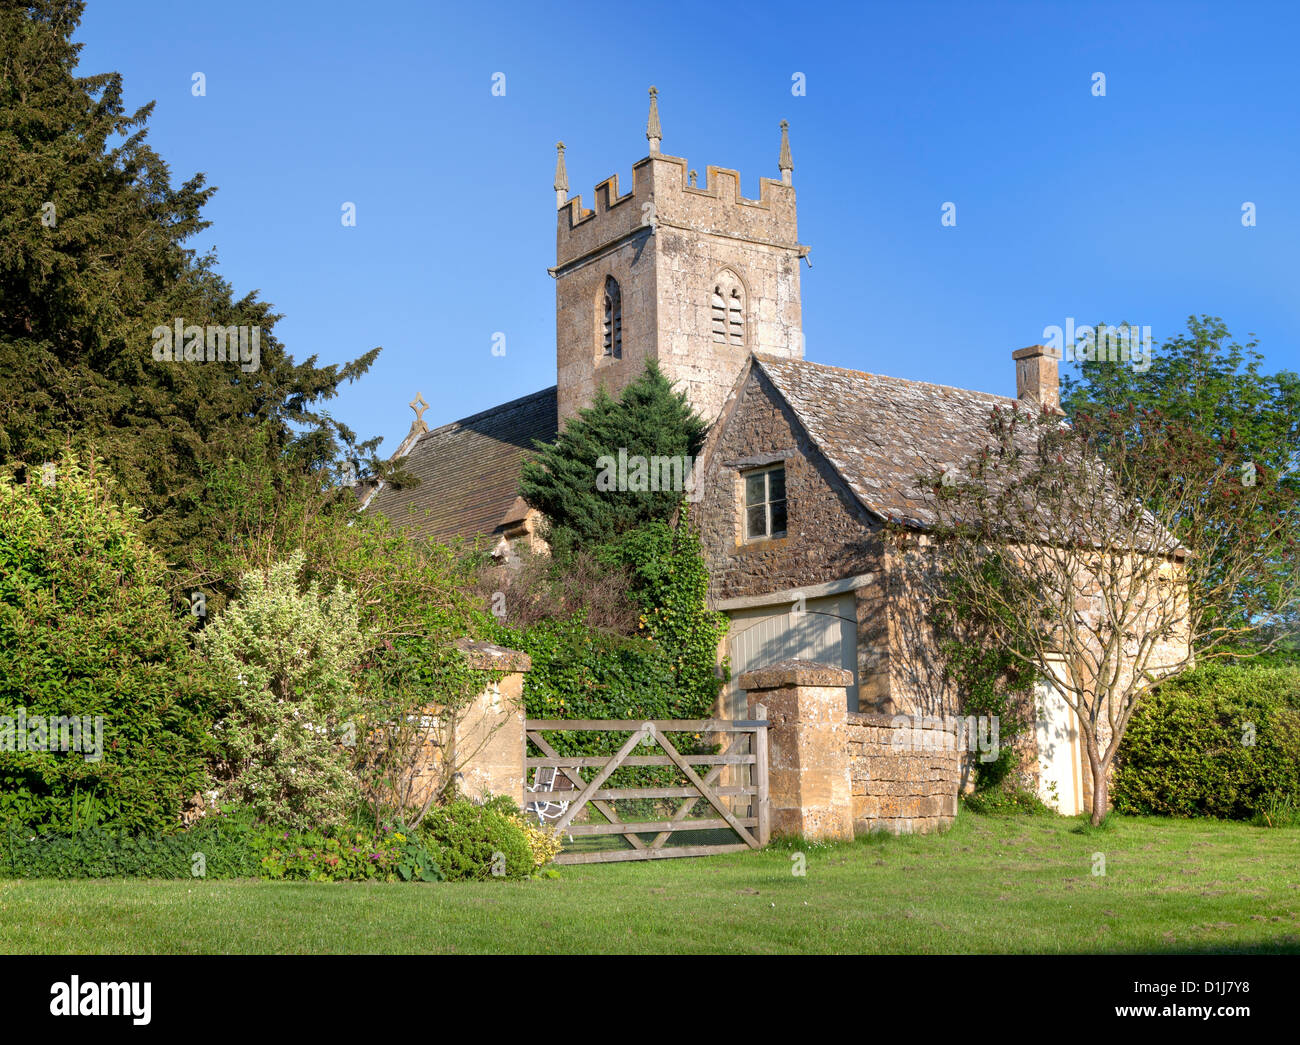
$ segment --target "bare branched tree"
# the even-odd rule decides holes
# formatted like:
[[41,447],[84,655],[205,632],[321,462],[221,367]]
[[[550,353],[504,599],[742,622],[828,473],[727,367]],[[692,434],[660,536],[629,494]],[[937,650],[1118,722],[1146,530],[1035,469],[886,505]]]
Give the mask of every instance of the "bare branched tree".
[[1292,617],[1300,589],[1300,556],[1295,495],[1270,472],[1243,457],[1232,438],[1213,439],[1152,412],[1112,411],[1067,421],[1058,413],[995,409],[989,421],[989,443],[975,458],[929,479],[937,495],[940,524],[934,529],[940,566],[936,600],[979,621],[988,640],[1051,680],[1078,719],[1092,778],[1091,822],[1098,823],[1108,810],[1108,774],[1130,719],[1153,683],[1188,669],[1198,660],[1263,652],[1283,637],[1274,625]]

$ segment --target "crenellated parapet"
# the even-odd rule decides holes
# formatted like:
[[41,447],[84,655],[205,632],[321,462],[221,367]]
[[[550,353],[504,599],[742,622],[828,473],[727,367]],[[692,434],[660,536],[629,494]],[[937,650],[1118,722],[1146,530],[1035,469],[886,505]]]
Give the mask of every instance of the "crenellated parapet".
[[733,169],[709,165],[703,185],[689,185],[688,160],[656,153],[633,164],[632,191],[620,195],[617,173],[595,186],[593,210],[584,207],[581,195],[568,198],[557,213],[557,269],[650,229],[662,225],[703,234],[735,238],[800,252],[797,233],[796,202],[794,186],[772,178],[761,178],[758,199],[747,198],[741,194],[740,173]]

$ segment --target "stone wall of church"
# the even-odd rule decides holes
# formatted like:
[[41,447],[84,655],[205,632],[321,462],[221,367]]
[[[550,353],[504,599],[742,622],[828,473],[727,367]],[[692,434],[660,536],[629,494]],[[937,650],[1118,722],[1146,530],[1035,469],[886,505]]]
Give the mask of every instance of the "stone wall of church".
[[[794,188],[768,179],[760,180],[760,200],[743,199],[738,172],[709,166],[702,187],[687,184],[687,161],[663,156],[653,164],[658,248],[658,348],[661,367],[684,388],[700,415],[710,422],[717,417],[750,351],[795,358],[803,358],[799,255]],[[724,280],[733,272],[744,289],[744,344],[719,344],[712,337],[713,290],[721,274]]]
[[[558,416],[563,420],[591,402],[599,385],[614,395],[643,372],[646,359],[656,357],[657,331],[656,306],[658,279],[653,249],[647,233],[629,240],[557,279],[556,289],[557,371]],[[622,358],[603,356],[603,333],[605,282],[611,276],[618,282],[622,300]]]
[[[751,351],[802,358],[799,306],[799,260],[787,250],[718,237],[701,236],[660,225],[658,232],[658,358],[662,369],[686,394],[698,413],[709,423],[717,417]],[[721,275],[724,282],[732,272],[744,288],[744,344],[719,344],[712,336],[713,290]]]

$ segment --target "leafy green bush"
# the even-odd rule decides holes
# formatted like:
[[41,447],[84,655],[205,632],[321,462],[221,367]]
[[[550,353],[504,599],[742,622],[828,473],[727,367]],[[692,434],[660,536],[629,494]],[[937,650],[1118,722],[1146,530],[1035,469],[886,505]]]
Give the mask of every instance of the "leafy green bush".
[[323,830],[297,831],[259,821],[251,808],[241,807],[206,817],[183,833],[134,835],[87,827],[74,832],[19,833],[12,825],[0,833],[0,878],[108,878],[207,879],[260,878],[272,880],[422,882],[530,877],[553,859],[561,847],[556,835],[529,822],[511,799],[499,795],[478,806],[463,799],[431,810],[417,829],[391,824],[375,829],[354,822]]
[[378,831],[346,824],[324,831],[297,831],[260,822],[250,808],[237,808],[231,813],[210,815],[184,832],[170,834],[134,835],[89,828],[73,832],[18,833],[12,827],[0,835],[0,876],[15,878],[257,878],[322,881],[394,881],[400,877],[428,881],[440,880],[438,869],[426,852],[421,874],[401,875],[401,867],[424,847],[392,826]]
[[495,800],[479,805],[461,799],[444,806],[431,809],[420,824],[419,833],[433,859],[448,880],[481,880],[495,877],[524,878],[531,876],[537,868],[529,838],[512,803]]
[[665,657],[672,681],[673,717],[699,718],[708,714],[728,676],[725,670],[720,674],[717,665],[717,649],[730,624],[725,614],[707,608],[709,576],[698,533],[691,526],[688,503],[681,503],[681,518],[675,527],[656,520],[620,536],[596,551],[602,559],[627,571],[631,577],[631,596],[641,609],[640,632]]
[[669,664],[649,640],[607,634],[589,629],[582,614],[564,621],[543,621],[524,632],[501,627],[497,641],[530,654],[531,670],[525,675],[524,696],[526,712],[530,718],[625,718],[636,719],[673,717],[672,713],[678,706]]
[[[22,480],[13,466],[0,473],[0,821],[31,834],[44,827],[65,832],[96,825],[107,831],[147,834],[179,829],[184,801],[208,787],[212,690],[206,667],[188,650],[187,633],[195,618],[174,613],[167,591],[165,563],[138,535],[138,511],[117,504],[112,483],[95,460],[66,455],[50,468],[29,468]],[[72,716],[91,726],[101,752],[24,750],[17,734],[20,712],[27,721]]]
[[21,833],[11,825],[0,833],[0,875],[12,878],[103,878],[132,877],[165,879],[204,878],[253,878],[261,873],[260,864],[268,833],[245,814],[208,817],[189,830],[180,833],[132,835],[91,827],[72,832]]
[[[223,607],[239,593],[244,576],[302,553],[299,589],[314,583],[328,597],[343,591],[353,593],[361,640],[352,677],[358,704],[353,769],[375,830],[383,823],[416,815],[417,790],[428,789],[439,798],[450,797],[455,767],[440,761],[432,765],[420,762],[427,744],[445,745],[455,717],[469,707],[493,675],[471,668],[457,643],[481,637],[478,624],[483,614],[474,595],[477,558],[421,536],[418,512],[401,522],[369,510],[359,514],[350,490],[344,504],[324,471],[281,484],[275,465],[260,460],[274,448],[253,446],[248,459],[238,456],[205,473],[205,495],[212,503],[211,524],[187,569],[209,591],[208,608],[220,623]],[[433,703],[443,710],[431,720],[419,712]],[[421,763],[420,786],[413,786],[415,763]]]
[[403,836],[389,827],[376,832],[348,826],[338,826],[326,831],[303,831],[283,830],[272,834],[258,865],[261,877],[278,880],[343,881],[395,881],[405,847]]
[[1300,668],[1208,664],[1158,687],[1134,713],[1119,752],[1113,787],[1115,809],[1122,813],[1250,819],[1258,813],[1300,801]]
[[403,881],[432,882],[444,881],[445,877],[432,854],[430,853],[418,831],[409,829],[402,825],[392,836],[399,846],[397,862],[397,871]]
[[983,815],[1009,815],[1038,814],[1055,815],[1055,811],[1030,791],[1015,785],[1008,780],[998,786],[976,791],[962,797],[962,805],[971,811]]
[[517,803],[508,795],[501,794],[488,796],[481,804],[486,808],[501,814],[521,827],[530,846],[535,870],[540,869],[552,860],[562,849],[561,837],[550,827],[541,825],[530,816],[524,814]]

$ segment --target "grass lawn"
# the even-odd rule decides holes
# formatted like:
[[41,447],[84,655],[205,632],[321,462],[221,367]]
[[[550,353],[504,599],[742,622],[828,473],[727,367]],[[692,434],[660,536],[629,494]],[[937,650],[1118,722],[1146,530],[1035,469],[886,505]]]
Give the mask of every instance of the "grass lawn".
[[[263,881],[0,881],[0,952],[70,953],[581,952],[872,952],[895,953],[994,952],[1300,952],[1300,831],[1201,821],[1118,818],[1105,830],[1086,829],[1080,820],[1051,817],[984,817],[964,811],[950,832],[937,836],[865,839],[849,844],[807,848],[805,877],[796,877],[790,848],[696,859],[561,868],[559,879],[438,885],[274,883]],[[1096,853],[1105,854],[1105,876],[1092,874]]]

